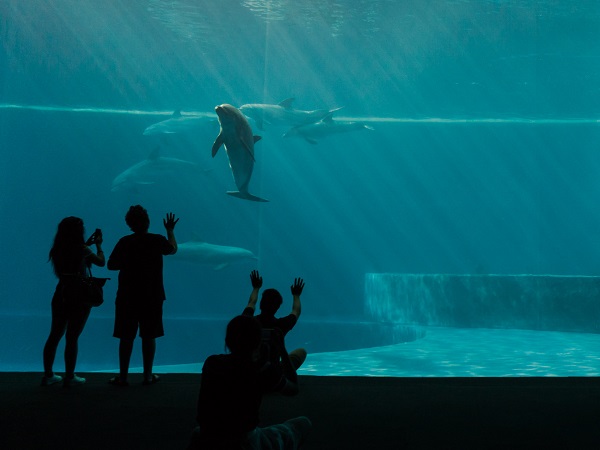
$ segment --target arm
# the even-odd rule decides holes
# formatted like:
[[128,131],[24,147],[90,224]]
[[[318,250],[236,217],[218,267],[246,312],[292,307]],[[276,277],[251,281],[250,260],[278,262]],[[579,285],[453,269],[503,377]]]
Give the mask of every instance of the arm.
[[90,246],[95,243],[96,249],[96,253],[91,252],[88,258],[89,262],[102,268],[105,264],[105,256],[101,246],[103,241],[102,233],[100,229],[97,229],[88,240],[86,243],[86,246]]
[[166,230],[168,242],[172,245],[173,251],[169,254],[175,254],[177,251],[177,244],[176,239],[174,234],[174,230],[175,226],[179,219],[179,218],[176,219],[173,213],[167,213],[166,217],[163,221],[164,226]]
[[120,270],[120,267],[112,257],[112,253],[110,258],[109,256],[109,259],[107,263],[107,269],[110,270]]
[[107,269],[113,271],[117,271],[121,269],[123,257],[122,258],[123,249],[122,251],[123,243],[123,238],[117,242],[108,259],[107,264]]
[[263,283],[262,278],[257,270],[253,270],[250,275],[251,282],[253,289],[250,296],[248,303],[246,307],[252,309],[252,311],[255,311],[258,299],[258,295]]
[[293,285],[291,287],[291,292],[293,296],[293,301],[291,314],[292,314],[299,318],[301,313],[301,304],[300,297],[302,293],[305,284],[302,278],[295,278]]

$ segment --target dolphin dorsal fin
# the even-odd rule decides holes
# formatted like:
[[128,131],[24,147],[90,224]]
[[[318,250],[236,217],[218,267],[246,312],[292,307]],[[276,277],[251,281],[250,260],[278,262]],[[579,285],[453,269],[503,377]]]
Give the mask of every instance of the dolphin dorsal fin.
[[181,114],[181,110],[179,109],[178,109],[174,111],[172,115],[173,118],[178,118],[182,116]]
[[160,146],[156,146],[149,155],[147,159],[150,160],[157,160],[160,156]]
[[278,104],[280,106],[286,109],[292,109],[292,104],[295,99],[295,98],[292,97],[284,100]]
[[331,123],[333,122],[333,112],[329,112],[324,118],[323,116],[322,122]]
[[253,135],[254,140],[254,144],[255,143],[261,140],[263,138],[260,136],[255,135],[254,137]]

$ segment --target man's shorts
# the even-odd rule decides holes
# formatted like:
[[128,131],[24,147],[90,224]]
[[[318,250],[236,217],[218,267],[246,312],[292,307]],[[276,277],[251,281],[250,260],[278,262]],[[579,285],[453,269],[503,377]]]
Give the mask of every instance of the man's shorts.
[[134,340],[137,334],[139,327],[139,334],[140,338],[156,338],[164,336],[164,331],[162,318],[163,314],[163,300],[144,303],[138,303],[134,304],[123,301],[116,303],[115,323],[113,336],[120,339]]

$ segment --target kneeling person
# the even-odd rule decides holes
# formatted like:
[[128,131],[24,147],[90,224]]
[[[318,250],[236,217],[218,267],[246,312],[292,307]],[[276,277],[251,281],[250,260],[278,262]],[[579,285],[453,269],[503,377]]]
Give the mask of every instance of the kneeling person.
[[[296,278],[290,289],[293,297],[292,310],[290,314],[286,316],[278,318],[275,315],[283,303],[283,299],[280,293],[275,289],[267,289],[263,292],[260,303],[260,314],[255,316],[264,330],[278,330],[285,337],[293,328],[296,324],[301,314],[301,303],[300,298],[305,284],[302,278]],[[250,275],[251,283],[253,288],[247,305],[242,314],[250,316],[254,315],[258,299],[258,295],[263,283],[262,278],[255,269]],[[307,351],[303,348],[299,348],[288,353],[295,371],[301,366],[307,357]],[[276,349],[270,348],[268,359],[272,362],[277,362],[279,358]],[[265,341],[269,340],[269,336],[265,334]],[[270,346],[267,342],[265,345]]]
[[231,354],[209,356],[203,365],[201,385],[197,405],[197,420],[198,426],[194,431],[188,449],[231,449],[254,450],[268,449],[281,450],[297,450],[312,427],[310,420],[303,416],[288,420],[283,423],[262,428],[258,427],[260,404],[264,393],[275,391],[287,396],[292,396],[298,394],[297,377],[282,342],[283,353],[281,365],[272,365],[265,369],[258,363],[261,338],[261,327],[257,320],[252,317],[241,315],[231,320],[227,326],[225,343]]

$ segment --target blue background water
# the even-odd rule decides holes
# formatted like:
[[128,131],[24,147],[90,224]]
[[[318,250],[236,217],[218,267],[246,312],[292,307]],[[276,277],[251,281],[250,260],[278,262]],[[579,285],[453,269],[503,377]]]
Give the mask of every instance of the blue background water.
[[[152,216],[151,232],[163,232],[161,219],[168,210],[182,218],[175,231],[180,243],[199,235],[208,242],[251,249],[260,259],[222,270],[166,259],[167,316],[237,315],[248,299],[250,269],[259,268],[268,286],[285,293],[284,311],[290,307],[289,286],[296,275],[306,278],[303,319],[362,319],[365,272],[597,274],[598,260],[600,141],[600,6],[594,1],[276,1],[157,1],[100,2],[75,0],[28,1],[6,0],[0,4],[0,145],[2,244],[0,314],[47,315],[55,280],[46,258],[58,222],[68,214],[83,217],[89,232],[102,227],[107,253],[127,230],[123,218],[129,205],[142,203]],[[173,110],[212,112],[216,104],[274,103],[295,96],[298,109],[345,107],[338,115],[365,121],[375,129],[328,137],[315,145],[282,136],[287,128],[267,127],[256,147],[256,164],[250,191],[271,201],[260,205],[225,196],[234,186],[225,153],[209,156],[219,126],[209,122],[189,133],[164,137],[142,136],[144,129]],[[169,177],[135,192],[110,192],[113,178],[148,155],[159,144],[163,155],[198,162],[199,171]],[[92,314],[111,318],[117,275],[98,268],[94,274],[114,277],[106,289],[107,303]],[[37,359],[48,329],[30,329],[28,348]]]

